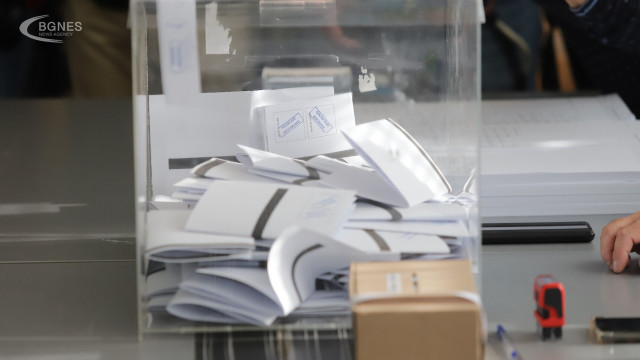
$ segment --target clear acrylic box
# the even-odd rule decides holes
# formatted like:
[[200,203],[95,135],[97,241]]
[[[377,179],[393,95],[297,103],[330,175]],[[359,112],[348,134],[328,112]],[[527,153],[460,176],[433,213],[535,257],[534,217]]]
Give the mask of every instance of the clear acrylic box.
[[[478,137],[480,118],[479,46],[481,2],[466,0],[252,0],[228,1],[133,0],[130,12],[133,43],[135,148],[140,333],[229,333],[279,329],[305,334],[312,330],[316,336],[327,331],[349,331],[351,323],[350,315],[286,317],[266,326],[194,321],[178,318],[162,310],[163,302],[156,297],[160,292],[170,299],[171,289],[152,288],[149,279],[157,262],[150,266],[147,251],[150,212],[184,205],[171,200],[175,190],[173,184],[186,177],[194,166],[215,157],[229,160],[238,152],[236,144],[253,140],[261,130],[251,121],[256,103],[264,100],[264,93],[287,89],[296,100],[304,99],[306,88],[330,89],[332,94],[350,94],[356,125],[390,117],[415,138],[438,166],[451,185],[452,194],[467,194],[469,181],[478,165]],[[451,257],[471,259],[477,276],[480,241],[476,194],[466,198],[467,214],[464,221],[470,231]]]

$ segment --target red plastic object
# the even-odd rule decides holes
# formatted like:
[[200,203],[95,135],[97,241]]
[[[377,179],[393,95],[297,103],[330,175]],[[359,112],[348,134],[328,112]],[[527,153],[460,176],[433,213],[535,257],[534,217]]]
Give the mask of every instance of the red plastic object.
[[559,282],[551,275],[545,274],[536,277],[534,283],[534,299],[536,303],[536,308],[534,311],[534,315],[542,332],[542,339],[545,340],[554,337],[558,339],[562,337],[562,327],[565,323],[565,290],[563,284]]

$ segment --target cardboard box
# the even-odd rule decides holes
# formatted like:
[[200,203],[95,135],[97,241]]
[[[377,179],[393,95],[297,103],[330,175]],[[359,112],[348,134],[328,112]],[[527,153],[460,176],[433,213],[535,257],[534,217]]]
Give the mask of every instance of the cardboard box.
[[355,263],[351,264],[350,283],[350,296],[355,302],[352,309],[353,313],[355,345],[355,356],[357,360],[396,359],[482,359],[484,354],[481,318],[481,309],[477,303],[456,294],[464,294],[477,295],[470,263],[465,260],[443,260],[441,261],[418,261]]

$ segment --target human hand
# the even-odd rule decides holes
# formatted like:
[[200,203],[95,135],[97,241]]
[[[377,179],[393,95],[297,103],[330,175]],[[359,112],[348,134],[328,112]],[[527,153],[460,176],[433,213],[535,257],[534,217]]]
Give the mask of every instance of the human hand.
[[612,271],[619,273],[626,267],[629,261],[629,253],[633,251],[638,252],[640,249],[640,212],[636,212],[626,217],[620,218],[613,221],[606,225],[602,230],[600,239],[601,255],[604,261],[608,264]]
[[587,0],[566,0],[567,4],[571,7],[574,8],[578,8],[578,7],[583,5]]

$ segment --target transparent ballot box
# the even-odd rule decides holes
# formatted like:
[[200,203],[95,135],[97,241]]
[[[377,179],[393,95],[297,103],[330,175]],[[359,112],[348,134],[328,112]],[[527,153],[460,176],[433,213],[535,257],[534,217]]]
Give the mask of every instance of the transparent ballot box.
[[130,12],[133,42],[135,148],[140,333],[230,333],[280,329],[318,334],[330,330],[349,331],[351,324],[348,286],[351,262],[469,259],[478,275],[479,229],[474,173],[478,163],[479,99],[479,19],[483,13],[477,1],[461,0],[206,0],[134,0]]

